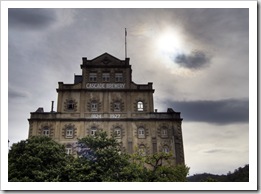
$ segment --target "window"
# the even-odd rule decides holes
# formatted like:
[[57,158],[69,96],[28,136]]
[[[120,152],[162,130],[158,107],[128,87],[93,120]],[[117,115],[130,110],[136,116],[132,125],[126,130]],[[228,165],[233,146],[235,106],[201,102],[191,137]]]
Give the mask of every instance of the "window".
[[115,73],[115,82],[123,82],[123,74],[121,73]]
[[97,82],[97,73],[90,73],[89,76],[89,81],[92,82]]
[[162,130],[161,128],[161,136],[163,137],[167,137],[168,136],[168,132],[167,128],[163,128]]
[[49,138],[50,132],[50,131],[48,127],[44,127],[43,131],[43,135],[46,136],[48,136]]
[[114,102],[114,111],[121,111],[120,107],[121,103],[119,102]]
[[91,112],[99,111],[98,110],[98,103],[96,102],[91,102]]
[[95,135],[97,131],[97,128],[96,127],[92,127],[90,133],[92,136],[96,136]]
[[145,156],[146,154],[146,147],[144,145],[140,145],[139,147],[138,154],[142,156]]
[[130,140],[130,142],[128,142],[128,151],[131,155],[133,152],[133,144]]
[[110,80],[110,73],[103,73],[102,76],[102,81],[105,82],[109,82]]
[[162,151],[165,153],[169,153],[169,147],[168,146],[164,146]]
[[157,143],[155,142],[154,141],[152,145],[153,151],[153,153],[157,153]]
[[73,100],[69,100],[67,104],[67,110],[74,110],[75,106],[75,104]]
[[145,138],[145,132],[144,128],[139,128],[138,131],[138,138]]
[[71,147],[69,148],[65,148],[65,150],[67,155],[71,155],[72,153],[72,148]]
[[143,111],[143,102],[139,101],[137,104],[137,110],[139,111]]
[[66,138],[73,138],[73,128],[67,128],[66,131]]
[[116,138],[120,138],[121,136],[121,129],[118,127],[114,129],[114,132],[116,136]]

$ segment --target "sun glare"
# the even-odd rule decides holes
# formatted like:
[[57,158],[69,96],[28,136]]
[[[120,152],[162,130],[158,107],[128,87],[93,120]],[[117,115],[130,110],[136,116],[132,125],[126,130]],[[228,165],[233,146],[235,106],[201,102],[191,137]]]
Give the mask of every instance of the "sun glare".
[[157,46],[160,52],[161,52],[164,54],[176,54],[182,51],[182,39],[180,35],[179,36],[179,32],[172,29],[167,29],[169,30],[165,30],[162,34],[161,33],[157,39]]

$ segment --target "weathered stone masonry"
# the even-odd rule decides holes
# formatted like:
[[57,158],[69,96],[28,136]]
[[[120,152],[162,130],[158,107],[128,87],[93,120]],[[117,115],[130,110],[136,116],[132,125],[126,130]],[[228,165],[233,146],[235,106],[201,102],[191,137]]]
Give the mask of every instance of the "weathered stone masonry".
[[81,138],[87,135],[94,135],[98,130],[106,131],[109,135],[117,134],[117,139],[122,143],[122,149],[130,153],[138,151],[142,154],[149,154],[159,152],[169,152],[173,154],[173,160],[175,164],[184,164],[183,142],[181,125],[182,119],[179,112],[175,112],[170,108],[165,112],[160,112],[154,111],[153,92],[152,83],[142,84],[135,84],[132,80],[132,70],[127,57],[125,60],[120,60],[107,53],[90,60],[83,57],[81,67],[82,71],[82,75],[75,75],[74,84],[65,84],[59,81],[57,90],[58,94],[57,107],[57,111],[44,112],[43,108],[38,108],[36,112],[31,112],[31,116],[29,120],[29,137],[40,135],[44,135],[49,136],[59,143],[65,144],[68,154],[76,154],[72,145],[77,141],[77,138]]

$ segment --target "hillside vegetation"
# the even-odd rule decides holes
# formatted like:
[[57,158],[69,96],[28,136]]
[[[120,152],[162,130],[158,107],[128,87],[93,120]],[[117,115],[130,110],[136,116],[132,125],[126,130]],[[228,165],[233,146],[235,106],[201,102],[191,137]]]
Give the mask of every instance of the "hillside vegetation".
[[188,182],[248,182],[249,180],[249,166],[248,164],[243,167],[239,167],[238,169],[235,169],[233,173],[229,172],[225,175],[216,175],[208,173],[196,174],[187,178],[188,180]]

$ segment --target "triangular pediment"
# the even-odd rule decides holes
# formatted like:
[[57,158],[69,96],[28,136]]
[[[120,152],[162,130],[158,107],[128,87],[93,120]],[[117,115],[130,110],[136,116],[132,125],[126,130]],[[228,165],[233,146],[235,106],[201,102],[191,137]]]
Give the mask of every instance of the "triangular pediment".
[[124,63],[125,62],[107,53],[105,53],[91,60],[90,61],[92,65],[106,65],[104,66],[109,65],[123,65]]

